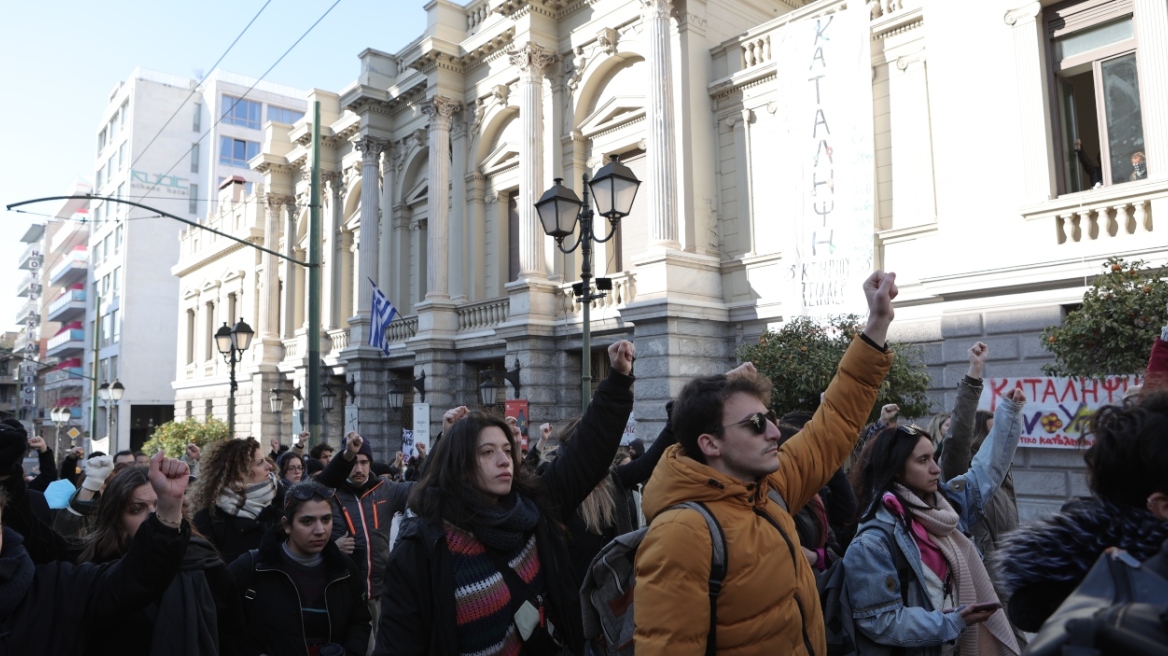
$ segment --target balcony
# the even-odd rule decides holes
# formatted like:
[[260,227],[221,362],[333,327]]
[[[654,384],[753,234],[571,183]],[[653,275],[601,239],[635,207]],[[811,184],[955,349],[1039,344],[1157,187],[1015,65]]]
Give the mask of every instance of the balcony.
[[507,321],[510,309],[510,298],[493,299],[457,307],[457,312],[459,323],[459,331],[475,331],[489,328]]
[[[611,275],[612,289],[606,292],[603,298],[591,300],[591,311],[602,311],[608,309],[619,309],[634,301],[636,293],[635,276],[630,273],[620,273]],[[574,315],[583,311],[583,305],[576,297],[571,283],[565,283],[560,290],[560,305],[559,310],[569,315]]]
[[55,266],[50,273],[49,280],[50,284],[58,286],[70,286],[78,282],[84,281],[88,270],[88,257],[85,249],[71,251],[63,257],[62,261]]
[[50,304],[48,314],[48,321],[67,322],[80,319],[84,316],[86,307],[86,291],[74,289],[67,290]]
[[30,313],[39,317],[40,313],[40,299],[29,299],[22,304],[15,316],[15,322],[20,325],[25,325]]
[[1103,255],[1147,241],[1154,228],[1152,209],[1168,199],[1168,180],[1149,180],[1115,185],[1066,195],[1023,210],[1023,219],[1050,223],[1054,243],[1064,247],[1079,244],[1076,254],[1085,249],[1092,255]]
[[34,242],[26,247],[18,259],[18,268],[24,270],[32,270],[39,269],[43,264],[43,254],[40,242]]
[[65,330],[48,340],[46,354],[49,357],[57,357],[78,356],[84,351],[85,345],[85,330],[78,328]]
[[38,294],[42,292],[42,288],[41,277],[38,272],[32,272],[17,283],[17,297],[28,297],[30,293],[34,293]]
[[[75,366],[69,366],[49,372],[45,375],[44,390],[55,390],[82,387],[85,381],[83,368],[78,364]],[[74,359],[75,364],[79,359]]]

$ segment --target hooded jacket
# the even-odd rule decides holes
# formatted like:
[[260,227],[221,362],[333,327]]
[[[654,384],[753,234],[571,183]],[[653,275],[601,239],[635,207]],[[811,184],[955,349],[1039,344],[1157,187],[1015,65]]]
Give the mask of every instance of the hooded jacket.
[[[242,600],[243,634],[227,636],[225,640],[240,644],[242,653],[289,656],[306,655],[308,651],[305,643],[299,593],[291,575],[286,571],[281,551],[286,535],[282,527],[278,526],[266,532],[260,547],[243,554],[228,567],[228,571]],[[325,589],[331,642],[343,646],[349,656],[365,656],[372,625],[369,610],[364,598],[362,580],[352,560],[341,553],[334,541],[330,540],[321,552],[328,582]]]
[[1008,614],[1012,623],[1021,630],[1035,633],[1080,583],[1106,548],[1115,546],[1127,551],[1139,561],[1155,556],[1168,537],[1168,522],[1160,519],[1144,509],[1112,503],[1100,498],[1070,502],[1057,514],[1022,526],[1005,538],[993,560],[1001,590],[1010,598]]
[[332,541],[351,533],[355,543],[351,557],[356,564],[368,598],[377,599],[382,593],[384,573],[389,559],[391,527],[394,515],[405,510],[407,500],[413,484],[387,481],[370,472],[368,479],[359,487],[348,480],[356,460],[346,460],[344,451],[334,456],[327,467],[316,477],[316,482],[337,490],[332,502],[335,511],[332,537]]
[[[711,534],[699,512],[669,508],[685,501],[704,502],[723,528],[727,546],[727,574],[717,601],[717,647],[719,654],[787,654],[826,655],[826,640],[814,573],[801,551],[792,513],[796,513],[823,487],[849,455],[874,404],[879,387],[892,362],[892,355],[877,349],[867,339],[856,338],[846,352],[818,410],[802,431],[780,446],[778,470],[757,482],[739,481],[686,456],[680,444],[670,447],[654,472],[643,496],[643,510],[651,525],[636,555],[635,647],[638,655],[704,656],[709,626],[708,579],[710,572]],[[789,513],[768,500],[768,491],[774,487],[788,503]]]

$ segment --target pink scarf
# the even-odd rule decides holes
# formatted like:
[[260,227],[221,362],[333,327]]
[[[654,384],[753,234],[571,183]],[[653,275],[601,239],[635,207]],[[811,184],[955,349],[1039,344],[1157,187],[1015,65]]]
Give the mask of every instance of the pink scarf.
[[[922,562],[932,570],[941,581],[946,581],[949,574],[949,566],[940,549],[930,537],[924,526],[919,522],[911,522],[913,537],[921,554]],[[898,499],[890,491],[883,496],[883,503],[889,510],[901,518],[905,519],[905,512]]]

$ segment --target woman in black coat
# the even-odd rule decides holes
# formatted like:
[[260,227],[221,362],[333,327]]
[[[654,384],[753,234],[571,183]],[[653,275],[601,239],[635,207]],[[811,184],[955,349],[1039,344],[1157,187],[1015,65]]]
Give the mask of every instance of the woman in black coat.
[[522,650],[524,654],[581,653],[584,646],[578,579],[574,576],[562,527],[608,472],[632,407],[632,343],[621,341],[608,348],[613,372],[601,383],[580,424],[577,436],[561,448],[561,454],[538,477],[520,463],[520,447],[508,424],[494,416],[475,411],[450,427],[429,457],[426,470],[412,492],[408,506],[418,516],[405,520],[387,569],[375,654],[421,654],[500,653]]
[[314,482],[304,482],[289,488],[285,496],[286,504],[280,526],[268,531],[259,547],[241,555],[228,569],[243,604],[244,635],[235,637],[246,655],[316,656],[326,645],[339,645],[347,656],[366,656],[372,621],[364,598],[364,580],[351,560],[331,540],[334,490]]
[[192,505],[195,512],[192,523],[219,551],[225,562],[232,562],[248,550],[258,547],[268,529],[279,524],[282,501],[282,489],[269,461],[263,454],[257,441],[252,438],[240,439],[226,439],[217,444],[203,462]]

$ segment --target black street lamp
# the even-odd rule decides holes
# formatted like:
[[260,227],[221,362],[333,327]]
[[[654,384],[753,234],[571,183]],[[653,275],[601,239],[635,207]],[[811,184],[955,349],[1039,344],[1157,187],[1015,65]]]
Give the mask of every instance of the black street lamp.
[[283,400],[282,395],[287,394],[293,396],[296,400],[301,400],[301,396],[299,388],[286,389],[278,388],[273,388],[269,390],[270,394],[269,398],[270,408],[276,419],[277,435],[277,440],[282,442],[282,418]]
[[388,394],[389,405],[392,410],[400,410],[404,404],[405,394],[411,386],[420,393],[421,402],[425,403],[425,381],[426,375],[424,369],[418,378],[411,381],[400,379],[391,379]]
[[514,392],[514,398],[518,399],[521,387],[520,378],[520,362],[516,360],[514,370],[501,372],[495,371],[483,371],[479,374],[484,380],[479,387],[484,407],[489,408],[494,407],[498,401],[497,390],[504,387],[504,400],[505,398],[505,385],[496,379],[501,378],[511,384]]
[[[586,412],[591,394],[590,335],[590,305],[593,300],[604,297],[606,287],[611,290],[611,282],[604,285],[597,279],[599,291],[594,294],[592,286],[592,242],[604,243],[610,240],[616,233],[620,219],[630,213],[640,182],[629,168],[621,163],[618,155],[612,155],[610,162],[600,169],[590,182],[587,172],[583,175],[584,187],[584,199],[582,203],[572,189],[562,185],[562,178],[557,178],[553,187],[546,191],[535,206],[545,233],[554,238],[558,249],[566,254],[580,248],[582,253],[581,282],[572,288],[583,305],[582,354],[582,409]],[[612,230],[604,238],[598,238],[593,231],[593,215],[589,191],[595,200],[598,214],[608,219]],[[579,236],[576,243],[565,249],[562,242],[574,233],[577,220],[580,224]]]
[[234,438],[235,412],[235,394],[237,390],[237,382],[235,376],[235,365],[242,360],[242,353],[247,350],[255,333],[250,326],[241,319],[230,329],[225,322],[215,334],[216,345],[218,350],[224,357],[224,361],[230,365],[230,389],[228,403],[228,438]]
[[55,425],[56,429],[55,436],[55,443],[54,447],[56,452],[59,453],[60,449],[59,445],[61,428],[72,419],[72,415],[71,410],[67,407],[59,406],[53,408],[50,414],[51,419]]
[[107,412],[107,435],[111,440],[109,447],[112,452],[118,450],[116,415],[119,403],[124,394],[125,387],[116,379],[111,383],[102,383],[98,389],[98,396],[105,404]]

